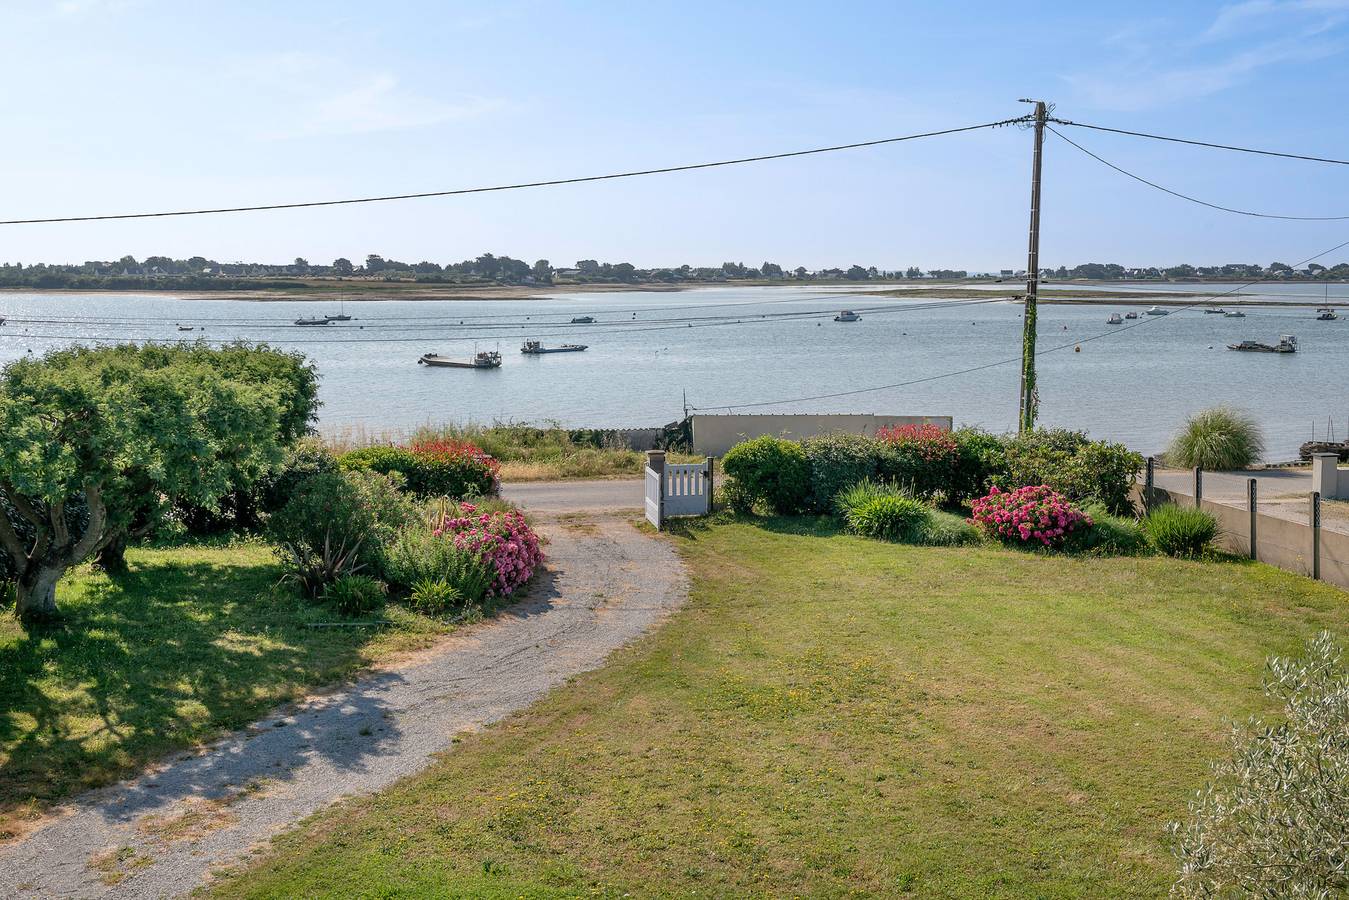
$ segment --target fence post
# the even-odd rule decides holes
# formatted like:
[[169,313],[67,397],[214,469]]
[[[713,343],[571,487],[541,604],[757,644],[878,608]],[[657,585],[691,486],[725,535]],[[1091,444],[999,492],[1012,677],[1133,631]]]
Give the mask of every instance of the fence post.
[[1195,466],[1193,474],[1194,502],[1196,508],[1200,508],[1202,497],[1202,489],[1203,481],[1202,477],[1203,471],[1201,467]]
[[1155,485],[1155,459],[1152,455],[1146,458],[1145,479],[1143,498],[1144,513],[1150,511],[1153,505],[1153,501]]
[[1312,575],[1313,579],[1319,580],[1320,576],[1321,494],[1319,491],[1311,491],[1310,496],[1310,517],[1312,548]]
[[709,515],[714,512],[714,499],[715,481],[714,470],[715,458],[707,455],[705,465],[705,471],[707,502],[706,510]]
[[1257,479],[1253,477],[1248,479],[1248,488],[1249,532],[1249,558],[1257,561],[1257,521],[1258,517],[1257,506]]
[[666,453],[662,450],[648,450],[647,455],[647,467],[657,474],[659,485],[658,514],[658,529],[663,527],[665,518],[666,478],[665,470],[666,462]]

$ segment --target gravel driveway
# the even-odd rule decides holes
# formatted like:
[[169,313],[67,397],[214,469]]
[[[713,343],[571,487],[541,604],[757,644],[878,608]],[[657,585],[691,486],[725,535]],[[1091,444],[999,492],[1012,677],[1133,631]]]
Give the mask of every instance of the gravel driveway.
[[[553,515],[546,501],[537,515],[540,530],[548,539],[548,566],[525,600],[489,621],[467,628],[396,668],[370,674],[350,686],[279,712],[249,729],[194,753],[178,755],[137,779],[91,793],[18,844],[0,849],[0,896],[154,898],[184,894],[208,879],[212,867],[237,861],[256,845],[344,796],[373,792],[430,764],[433,754],[447,750],[455,733],[481,728],[525,707],[568,678],[601,665],[610,652],[644,633],[684,601],[688,589],[681,565],[669,545],[635,530],[628,512]],[[627,509],[611,482],[603,482],[592,508]],[[558,508],[565,508],[566,485],[529,487]]]

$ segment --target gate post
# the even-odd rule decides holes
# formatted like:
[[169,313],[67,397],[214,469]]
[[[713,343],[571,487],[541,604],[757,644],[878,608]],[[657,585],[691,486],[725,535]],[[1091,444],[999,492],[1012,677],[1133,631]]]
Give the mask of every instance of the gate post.
[[1150,511],[1153,505],[1154,500],[1155,478],[1155,460],[1153,456],[1146,457],[1145,479],[1143,497],[1143,504],[1144,512]]
[[658,521],[657,528],[662,528],[665,516],[666,478],[665,470],[666,462],[666,453],[662,450],[648,450],[647,455],[647,467],[657,475],[659,487],[657,517]]
[[1203,471],[1201,467],[1195,466],[1193,472],[1194,503],[1197,509],[1201,507],[1203,479],[1202,479]]
[[1248,479],[1247,493],[1249,516],[1249,556],[1251,560],[1257,560],[1257,521],[1258,517],[1257,504],[1257,479],[1253,477]]
[[706,483],[705,487],[707,496],[706,513],[710,516],[714,511],[714,495],[715,483],[714,470],[715,458],[711,456],[706,456],[704,475]]
[[1310,494],[1310,518],[1312,549],[1311,555],[1312,559],[1312,577],[1316,580],[1320,579],[1321,511],[1321,493],[1313,490]]

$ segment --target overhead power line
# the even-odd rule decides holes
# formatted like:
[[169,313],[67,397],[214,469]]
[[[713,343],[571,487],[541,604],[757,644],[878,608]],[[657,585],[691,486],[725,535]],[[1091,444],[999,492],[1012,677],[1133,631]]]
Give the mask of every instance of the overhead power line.
[[1123,168],[1075,142],[1051,126],[1046,126],[1048,130],[1073,147],[1100,163],[1117,172],[1154,189],[1184,200],[1212,209],[1245,216],[1271,219],[1297,221],[1340,221],[1349,220],[1349,215],[1333,216],[1305,216],[1274,214],[1245,210],[1212,203],[1183,193],[1164,186]]
[[1022,122],[1025,116],[997,121],[888,138],[794,151],[715,161],[596,175],[468,188],[329,200],[267,204],[251,206],[188,209],[183,210],[0,220],[0,225],[19,225],[192,216],[348,205],[495,192],[593,182],[730,166],[877,146],[997,127]]
[[[1019,355],[971,367],[899,382],[824,394],[756,402],[689,406],[691,410],[700,411],[757,408],[844,397],[900,388],[960,376],[1022,361]],[[1165,317],[1142,318],[1132,323],[1037,351],[1036,356],[1062,351],[1080,344],[1112,337],[1127,331],[1169,319]],[[1221,292],[1207,293],[1195,302],[1177,307],[1175,312],[1184,312],[1249,288],[1263,284],[1264,280],[1253,280]],[[1294,268],[1302,266],[1349,246],[1349,239],[1293,264]]]
[[1339,165],[1349,165],[1348,160],[1250,148],[1176,137],[1101,126],[1051,117],[1049,121],[1057,124],[1137,137],[1251,154]]

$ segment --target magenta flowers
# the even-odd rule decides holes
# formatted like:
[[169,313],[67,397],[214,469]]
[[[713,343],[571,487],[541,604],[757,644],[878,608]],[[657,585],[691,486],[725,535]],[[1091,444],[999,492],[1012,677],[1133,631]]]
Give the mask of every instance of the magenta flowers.
[[456,514],[446,514],[433,531],[435,535],[452,541],[459,548],[475,554],[490,565],[496,574],[489,591],[493,596],[507,596],[529,579],[544,558],[537,535],[517,510],[478,514],[476,507],[469,503],[461,503]]
[[1046,485],[1019,487],[1009,492],[1000,491],[996,486],[987,496],[973,501],[971,522],[981,526],[987,533],[1009,542],[1057,547],[1061,546],[1069,535],[1078,530],[1093,525],[1091,518],[1072,505],[1065,497]]

